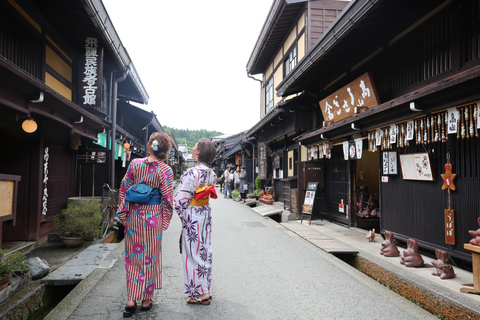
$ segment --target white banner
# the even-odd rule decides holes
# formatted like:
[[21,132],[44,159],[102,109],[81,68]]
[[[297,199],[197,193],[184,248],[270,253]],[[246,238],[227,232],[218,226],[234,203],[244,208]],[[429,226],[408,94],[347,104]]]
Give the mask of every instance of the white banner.
[[477,122],[476,126],[477,129],[480,128],[480,119],[479,115],[480,107],[480,101],[477,101],[476,104],[476,108],[474,114],[476,114],[477,118]]
[[406,140],[413,140],[414,136],[414,121],[412,120],[408,121],[407,120],[406,135],[405,141]]
[[378,128],[377,130],[376,128],[375,136],[376,142],[376,146],[381,146],[381,137],[383,136],[381,136],[383,132],[383,130],[382,130]]
[[448,115],[448,129],[447,133],[450,134],[458,133],[457,132],[457,121],[459,118],[459,113],[455,106],[447,109]]
[[356,139],[355,140],[356,149],[357,155],[357,159],[361,159],[362,158],[362,154],[363,140],[360,138]]
[[395,124],[391,124],[390,127],[390,144],[396,144],[397,140],[396,142],[397,126]]
[[343,148],[344,156],[344,160],[348,160],[349,156],[348,153],[349,145],[348,141],[344,141],[346,142],[343,142]]

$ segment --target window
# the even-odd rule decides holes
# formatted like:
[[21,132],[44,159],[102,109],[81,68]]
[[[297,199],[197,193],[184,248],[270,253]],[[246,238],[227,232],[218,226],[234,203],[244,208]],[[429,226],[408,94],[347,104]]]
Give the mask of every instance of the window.
[[296,45],[290,52],[288,55],[286,60],[285,61],[285,76],[289,74],[295,67],[297,62],[297,50]]
[[265,91],[265,113],[267,113],[272,109],[273,109],[274,104],[273,101],[273,76],[267,83]]

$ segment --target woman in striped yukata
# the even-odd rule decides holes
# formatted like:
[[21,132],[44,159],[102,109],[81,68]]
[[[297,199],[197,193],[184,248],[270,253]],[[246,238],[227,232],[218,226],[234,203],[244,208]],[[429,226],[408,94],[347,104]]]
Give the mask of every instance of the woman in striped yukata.
[[[125,258],[127,291],[129,300],[124,311],[124,317],[131,317],[136,310],[136,301],[141,300],[141,311],[148,311],[152,306],[154,289],[161,289],[162,285],[162,255],[162,232],[168,228],[172,216],[173,186],[173,170],[163,162],[171,148],[171,141],[169,136],[162,132],[156,132],[151,135],[147,145],[149,156],[145,158],[132,160],[126,174],[121,183],[119,197],[119,206],[117,214],[121,222],[125,227]],[[160,189],[161,193],[161,199],[160,204],[146,204],[130,203],[125,201],[126,193],[130,186],[139,183]]]
[[200,139],[192,150],[192,156],[197,158],[197,166],[186,171],[182,176],[175,195],[175,208],[182,222],[182,249],[185,293],[188,297],[187,303],[209,305],[211,298],[210,294],[212,263],[211,236],[212,218],[209,197],[216,198],[215,187],[217,176],[209,166],[216,156],[216,148],[212,141],[205,139]]

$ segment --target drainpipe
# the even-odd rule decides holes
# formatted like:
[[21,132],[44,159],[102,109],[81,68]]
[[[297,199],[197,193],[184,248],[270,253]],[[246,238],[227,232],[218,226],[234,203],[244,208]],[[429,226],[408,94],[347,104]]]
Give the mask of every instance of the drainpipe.
[[115,188],[116,184],[115,183],[115,155],[116,135],[117,123],[116,125],[117,117],[117,95],[118,83],[123,82],[128,75],[130,68],[131,67],[127,67],[127,70],[123,74],[123,75],[115,79],[113,83],[112,102],[111,118],[112,124],[112,128],[111,151],[111,167],[110,184],[111,188]]
[[148,131],[149,126],[151,126],[154,120],[155,116],[152,112],[152,119],[150,121],[142,130],[145,130],[145,144],[144,142],[145,150],[145,156],[148,156],[147,143],[148,145],[149,137],[149,129]]

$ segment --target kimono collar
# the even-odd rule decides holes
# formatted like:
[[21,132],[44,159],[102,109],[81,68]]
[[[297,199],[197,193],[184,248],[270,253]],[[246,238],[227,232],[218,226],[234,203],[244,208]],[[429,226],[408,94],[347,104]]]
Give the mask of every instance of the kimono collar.
[[152,162],[148,161],[148,157],[145,157],[142,162],[144,162],[150,165],[159,166],[161,160],[159,159],[155,160]]
[[196,166],[200,169],[206,172],[211,172],[212,170],[212,169],[201,163],[200,163]]

